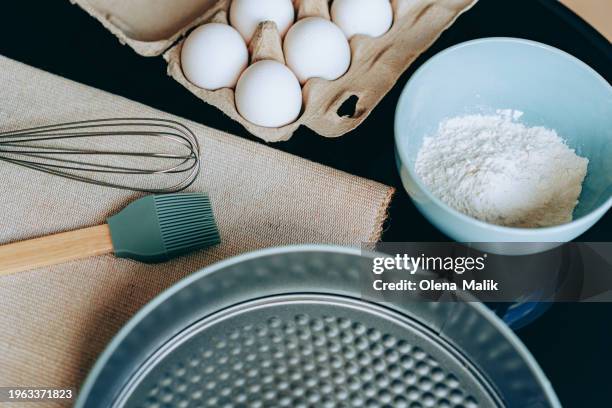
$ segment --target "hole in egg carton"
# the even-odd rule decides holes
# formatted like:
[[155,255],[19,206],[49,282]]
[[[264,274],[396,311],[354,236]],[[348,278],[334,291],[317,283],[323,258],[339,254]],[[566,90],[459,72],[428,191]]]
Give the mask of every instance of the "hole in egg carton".
[[353,94],[346,99],[340,106],[337,110],[337,115],[341,117],[345,117],[352,118],[356,115],[357,111],[357,105],[359,101],[359,97]]
[[[429,46],[454,18],[474,4],[477,0],[391,0],[394,13],[394,21],[388,33],[376,38],[359,35],[352,37],[349,42],[351,49],[351,66],[343,76],[333,81],[316,78],[309,79],[303,86],[303,106],[299,117],[294,123],[278,128],[267,128],[254,125],[243,118],[237,111],[234,99],[234,90],[227,88],[211,91],[196,87],[184,77],[180,64],[180,52],[184,38],[163,55],[168,62],[168,73],[202,100],[215,106],[240,123],[251,133],[268,142],[287,141],[300,125],[305,125],[321,135],[328,137],[338,137],[357,127],[395,83],[397,79],[417,56]],[[259,25],[249,46],[250,64],[267,59],[285,63],[281,35],[273,22],[264,22]],[[321,17],[330,20],[330,0],[292,0],[296,11],[296,21],[308,17]],[[228,13],[231,0],[221,1],[225,4],[212,17],[200,23],[212,22],[229,24]],[[420,31],[416,37],[410,28],[418,23]],[[338,94],[346,95],[339,105],[336,98]],[[447,13],[449,17],[441,17],[441,10]],[[435,12],[428,13],[433,7]]]

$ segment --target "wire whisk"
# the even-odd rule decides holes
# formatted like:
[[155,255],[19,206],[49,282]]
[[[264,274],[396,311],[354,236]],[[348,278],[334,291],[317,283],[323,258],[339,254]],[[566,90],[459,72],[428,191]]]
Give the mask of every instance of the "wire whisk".
[[180,192],[190,186],[197,178],[200,168],[200,147],[196,136],[187,126],[172,120],[148,118],[110,118],[79,121],[0,132],[0,161],[2,161],[64,178],[101,186],[156,194]]

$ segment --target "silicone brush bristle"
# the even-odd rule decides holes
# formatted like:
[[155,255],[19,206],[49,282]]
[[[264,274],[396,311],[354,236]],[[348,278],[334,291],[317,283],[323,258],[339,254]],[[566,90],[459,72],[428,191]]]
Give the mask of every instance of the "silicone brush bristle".
[[118,214],[108,219],[115,252],[116,256],[137,260],[143,262],[163,262],[191,252],[218,244],[220,239],[209,198],[205,194],[189,193],[152,196],[145,197],[134,202]]
[[214,221],[210,200],[206,196],[199,194],[178,194],[172,195],[155,197],[156,208],[163,241],[168,252],[188,252],[219,243],[220,239],[217,227]]

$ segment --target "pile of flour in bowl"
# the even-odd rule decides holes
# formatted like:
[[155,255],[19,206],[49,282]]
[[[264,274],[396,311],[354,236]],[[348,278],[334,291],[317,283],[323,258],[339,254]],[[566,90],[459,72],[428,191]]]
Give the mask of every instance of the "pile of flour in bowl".
[[416,173],[435,196],[458,211],[483,221],[504,226],[519,227],[542,227],[558,225],[571,221],[573,211],[577,204],[587,172],[588,159],[580,157],[552,130],[541,127],[528,127],[518,121],[523,113],[511,110],[500,110],[492,115],[470,115],[452,118],[441,123],[436,134],[425,139],[416,161]]

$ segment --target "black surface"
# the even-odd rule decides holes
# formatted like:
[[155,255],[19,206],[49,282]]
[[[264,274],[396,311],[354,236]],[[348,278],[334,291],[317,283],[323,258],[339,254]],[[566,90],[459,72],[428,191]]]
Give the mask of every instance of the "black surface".
[[[446,240],[417,211],[402,190],[393,159],[393,119],[395,106],[400,92],[409,77],[420,64],[439,51],[459,42],[488,36],[511,36],[533,39],[561,48],[588,63],[608,80],[612,81],[612,47],[603,37],[554,0],[480,0],[477,6],[463,16],[403,76],[392,91],[356,131],[337,139],[325,139],[304,128],[300,129],[289,142],[272,146],[345,171],[395,186],[398,192],[393,202],[384,237],[385,241],[429,241]],[[71,6],[67,0],[45,1],[35,2],[12,1],[3,3],[0,28],[0,54],[57,74],[238,135],[254,140],[242,127],[226,118],[220,111],[203,103],[165,74],[166,64],[161,57],[147,58],[137,55],[131,48],[120,45],[112,34],[77,7]],[[609,367],[612,363],[612,304],[569,304],[555,306],[534,324],[520,331],[520,335],[540,363],[553,384],[565,407],[612,407],[612,391]],[[608,215],[580,239],[584,241],[609,241],[612,237],[612,213]]]

